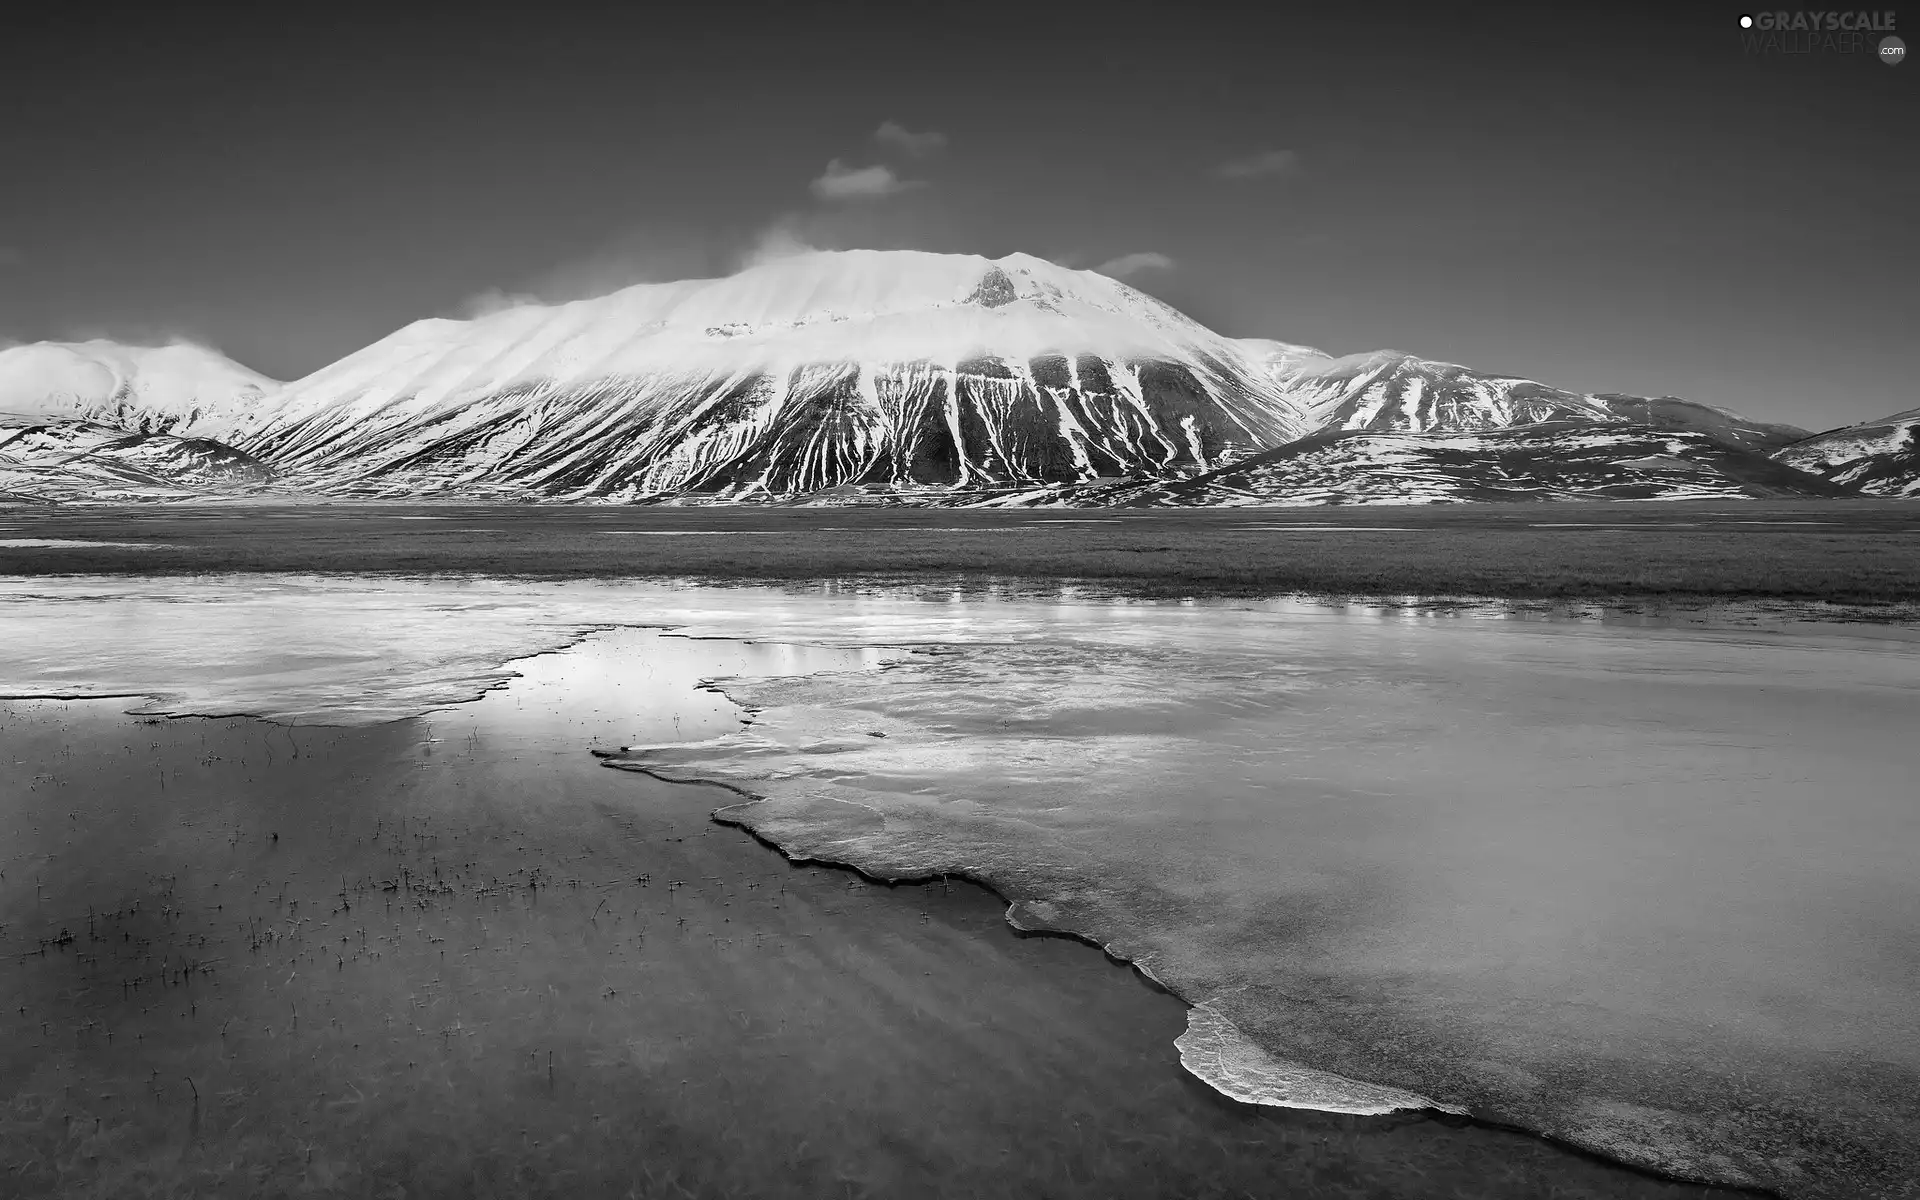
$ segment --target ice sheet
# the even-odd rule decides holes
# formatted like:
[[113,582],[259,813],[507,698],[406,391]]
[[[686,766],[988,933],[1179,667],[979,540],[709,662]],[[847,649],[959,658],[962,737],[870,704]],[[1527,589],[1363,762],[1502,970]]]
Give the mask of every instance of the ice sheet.
[[[1920,962],[1910,933],[1920,922],[1920,814],[1911,781],[1911,730],[1920,727],[1920,644],[1896,637],[1505,621],[1348,606],[1026,602],[986,595],[671,588],[663,585],[278,580],[37,580],[0,583],[0,691],[163,695],[162,711],[254,711],[306,720],[369,721],[454,702],[506,676],[502,663],[613,624],[669,625],[698,636],[875,648],[855,672],[796,653],[794,670],[830,673],[721,682],[753,720],[613,759],[667,778],[718,779],[766,800],[723,810],[789,852],[895,875],[970,874],[1001,890],[1021,927],[1076,932],[1137,963],[1197,1007],[1185,1060],[1230,1095],[1355,1106],[1314,1092],[1330,1078],[1470,1109],[1648,1166],[1807,1196],[1905,1196],[1920,1173]],[[620,736],[618,721],[601,731],[555,730],[585,745]]]

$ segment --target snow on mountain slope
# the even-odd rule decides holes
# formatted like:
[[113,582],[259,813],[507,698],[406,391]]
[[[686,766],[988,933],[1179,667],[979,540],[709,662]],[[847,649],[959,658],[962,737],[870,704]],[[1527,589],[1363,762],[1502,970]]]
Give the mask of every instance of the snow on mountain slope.
[[1805,429],[1752,421],[1736,413],[1672,397],[1647,398],[1613,394],[1577,394],[1519,377],[1483,373],[1455,364],[1427,360],[1389,350],[1334,358],[1306,348],[1260,343],[1280,348],[1267,359],[1274,380],[1307,408],[1315,429],[1384,432],[1448,432],[1501,429],[1544,422],[1583,421],[1605,424],[1637,424],[1667,429],[1700,431],[1748,449],[1770,449],[1806,436]]
[[1555,420],[1580,419],[1605,422],[1613,419],[1605,407],[1582,397],[1521,378],[1483,375],[1453,364],[1434,362],[1388,350],[1340,357],[1302,360],[1285,376],[1289,390],[1309,405],[1316,428],[1398,432],[1421,432],[1490,429]]
[[1239,344],[1243,351],[1258,362],[1277,382],[1289,382],[1308,364],[1321,364],[1333,361],[1333,356],[1313,347],[1260,338],[1239,339]]
[[1589,398],[1602,404],[1619,419],[1627,423],[1674,431],[1690,430],[1700,432],[1740,448],[1766,453],[1805,437],[1809,431],[1795,425],[1757,421],[1734,411],[1669,396],[1652,398],[1617,394],[1594,394]]
[[185,342],[146,348],[97,339],[78,343],[42,342],[0,349],[0,413],[38,420],[83,420],[115,426],[129,431],[217,436],[255,415],[263,398],[280,384],[211,350]]
[[1258,506],[1334,504],[1410,504],[1468,501],[1610,499],[1630,500],[1848,495],[1854,491],[1794,469],[1705,432],[1577,421],[1552,421],[1495,430],[1449,433],[1323,432],[1191,478],[1038,489],[991,502],[1003,506]]
[[1871,495],[1920,497],[1920,407],[1888,417],[1815,435],[1776,451],[1773,456],[1778,461],[1836,483],[1852,486]]
[[972,487],[1204,469],[1306,433],[1308,425],[1256,356],[1147,296],[1105,277],[1018,254],[1001,259],[913,252],[847,251],[798,254],[721,279],[638,285],[597,299],[511,309],[473,321],[423,320],[290,386],[233,441],[304,485],[347,495],[413,495],[480,490],[556,498],[634,500],[689,494],[719,499],[760,499],[872,484]]
[[0,415],[0,500],[54,502],[93,501],[111,502],[182,499],[252,491],[272,481],[273,471],[258,460],[215,441],[153,433],[140,433],[87,421],[37,422],[30,418]]
[[[1016,254],[1002,259],[914,252],[848,251],[799,254],[719,279],[640,285],[596,299],[512,308],[472,321],[422,320],[285,388],[211,351],[185,344],[143,349],[109,342],[45,343],[0,351],[0,410],[27,424],[85,423],[228,442],[141,443],[25,462],[21,440],[7,470],[37,472],[42,488],[77,497],[82,475],[116,488],[228,488],[225,474],[197,475],[193,462],[270,464],[288,486],[342,496],[708,502],[973,504],[1024,494],[1119,494],[1100,484],[1130,477],[1154,495],[1188,496],[1172,482],[1285,449],[1292,474],[1261,476],[1290,497],[1683,493],[1673,469],[1642,469],[1659,434],[1696,434],[1677,458],[1706,462],[1704,445],[1760,453],[1795,444],[1772,468],[1792,491],[1795,467],[1890,494],[1916,493],[1910,420],[1820,436],[1671,397],[1583,394],[1389,351],[1340,357],[1281,341],[1224,338],[1119,281]],[[1321,432],[1449,435],[1445,454],[1432,441],[1330,450]],[[1504,433],[1575,425],[1619,435],[1576,444],[1562,431],[1531,441]],[[1222,503],[1245,503],[1236,484],[1206,491]]]

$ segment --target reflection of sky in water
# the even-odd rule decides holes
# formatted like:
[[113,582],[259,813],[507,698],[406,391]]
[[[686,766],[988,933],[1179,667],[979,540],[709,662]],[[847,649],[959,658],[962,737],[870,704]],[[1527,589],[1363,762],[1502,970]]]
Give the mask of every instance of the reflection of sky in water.
[[[739,814],[784,847],[886,871],[974,871],[1020,899],[1022,922],[1090,932],[1285,1057],[1469,1106],[1645,1163],[1768,1181],[1829,1175],[1836,1158],[1906,1168],[1920,1115],[1919,826],[1908,741],[1920,724],[1920,648],[1911,638],[1512,622],[1314,604],[1034,603],[975,593],[782,592],[594,583],[280,581],[14,580],[0,588],[0,690],[161,695],[165,711],[248,711],[348,724],[440,708],[517,672],[521,687],[567,694],[561,715],[476,729],[473,709],[435,713],[436,735],[517,737],[554,755],[628,744],[650,770],[726,779],[773,799]],[[614,632],[559,656],[522,658],[615,624],[669,625],[699,635],[767,638],[757,645]],[[673,695],[688,678],[737,677],[726,692],[759,711],[751,725],[717,695],[688,706]],[[963,653],[841,652],[804,645],[950,644]]]
[[607,751],[630,745],[699,742],[737,732],[744,722],[741,709],[718,691],[700,688],[706,680],[773,676],[801,677],[823,672],[868,672],[901,655],[873,648],[830,648],[801,644],[690,639],[650,630],[616,629],[589,635],[586,641],[567,651],[512,661],[516,676],[494,705],[458,706],[437,710],[431,717],[434,734],[450,741],[470,735],[492,739],[509,738],[529,749],[578,756],[583,746]]

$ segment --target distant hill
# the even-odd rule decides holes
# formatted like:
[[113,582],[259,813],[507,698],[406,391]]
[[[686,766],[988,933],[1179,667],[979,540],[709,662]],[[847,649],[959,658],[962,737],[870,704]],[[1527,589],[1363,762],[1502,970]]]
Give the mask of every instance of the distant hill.
[[1886,496],[1920,496],[1920,407],[1879,419],[1818,434],[1784,447],[1773,455],[1778,461],[1832,482],[1853,487],[1867,494]]
[[1811,476],[1709,433],[1563,420],[1475,432],[1425,433],[1322,432],[1187,479],[1134,481],[1042,489],[996,501],[1000,504],[1081,506],[1240,506],[1600,499],[1641,500],[1848,495],[1854,490]]
[[272,469],[250,456],[214,440],[135,432],[90,421],[37,422],[27,418],[0,415],[0,499],[15,502],[130,502],[186,499],[253,492],[272,482]]
[[240,423],[257,417],[264,398],[278,389],[280,384],[214,351],[184,342],[149,348],[100,339],[82,342],[42,342],[0,349],[0,413],[33,420],[81,420],[138,432],[214,437],[227,436]]
[[1504,429],[1546,422],[1576,421],[1698,431],[1749,449],[1771,449],[1808,436],[1809,431],[1790,425],[1757,422],[1731,411],[1677,398],[1573,393],[1521,377],[1494,374],[1387,350],[1336,358],[1300,347],[1286,347],[1269,359],[1269,370],[1289,395],[1304,406],[1315,431],[1454,433]]

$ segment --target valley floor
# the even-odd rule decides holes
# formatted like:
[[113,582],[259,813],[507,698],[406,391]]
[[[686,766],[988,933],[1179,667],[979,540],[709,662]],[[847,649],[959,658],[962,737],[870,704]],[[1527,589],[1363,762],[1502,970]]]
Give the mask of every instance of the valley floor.
[[1153,596],[1341,595],[1379,597],[1473,597],[1687,608],[1726,602],[1779,602],[1816,616],[1902,621],[1920,619],[1920,507],[1909,500],[1616,502],[1200,510],[968,510],[901,508],[665,507],[376,504],[241,504],[0,508],[0,573],[23,575],[87,573],[188,574],[219,572],[479,573],[557,578],[644,577],[767,582],[831,579],[970,587],[991,579],[1018,587],[1080,582],[1114,594]]

